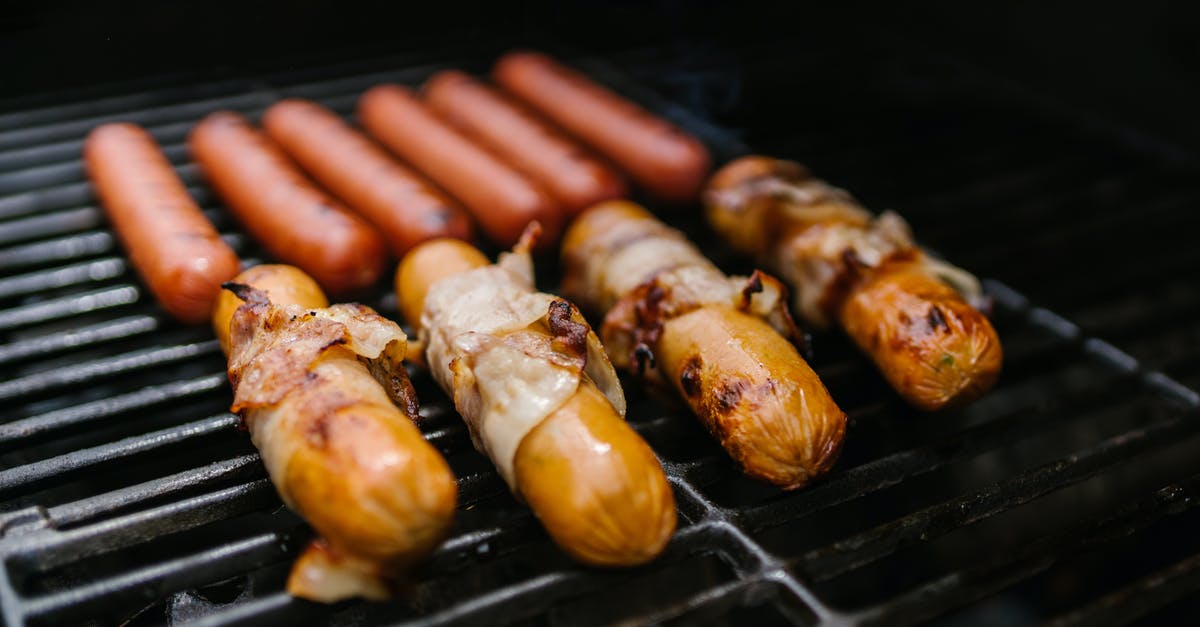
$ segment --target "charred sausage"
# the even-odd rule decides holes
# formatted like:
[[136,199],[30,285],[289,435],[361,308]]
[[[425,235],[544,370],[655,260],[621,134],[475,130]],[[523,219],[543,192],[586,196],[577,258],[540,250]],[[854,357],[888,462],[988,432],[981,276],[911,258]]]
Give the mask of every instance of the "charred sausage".
[[1002,351],[998,335],[986,316],[969,302],[983,303],[980,285],[972,275],[928,255],[915,244],[906,224],[891,211],[874,217],[845,192],[813,177],[800,164],[752,155],[732,162],[716,173],[706,189],[705,202],[709,221],[736,249],[758,255],[761,262],[780,273],[795,288],[795,308],[810,325],[825,326],[836,321],[877,366],[891,386],[913,406],[927,411],[963,404],[979,397],[995,383],[1001,369]]
[[660,222],[638,204],[611,200],[584,212],[570,228],[564,240],[564,291],[586,306],[606,315],[600,334],[615,365],[674,388],[746,474],[787,489],[799,488],[830,469],[841,449],[847,418],[789,339],[799,339],[785,304],[785,291],[777,280],[758,272],[750,277],[726,277],[681,234]]

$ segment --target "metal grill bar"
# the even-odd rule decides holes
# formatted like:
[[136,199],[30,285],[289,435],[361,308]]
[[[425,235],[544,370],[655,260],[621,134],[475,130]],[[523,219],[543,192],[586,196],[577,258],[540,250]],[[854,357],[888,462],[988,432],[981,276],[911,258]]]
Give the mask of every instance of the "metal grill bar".
[[1073,625],[1092,625],[1104,622],[1115,624],[1129,623],[1200,589],[1200,554],[1192,556],[1108,595],[1085,607],[1056,618],[1048,624],[1058,627]]
[[171,428],[123,439],[112,443],[85,449],[0,472],[0,494],[20,488],[28,488],[48,481],[65,479],[82,470],[119,461],[127,457],[178,444],[187,440],[208,436],[215,433],[226,432],[236,427],[239,421],[238,417],[231,414],[225,414]]
[[1130,461],[1154,447],[1165,445],[1194,432],[1193,416],[1181,416],[1175,419],[1141,430],[1132,431],[1112,437],[1089,449],[1021,474],[1008,481],[997,483],[981,490],[929,508],[803,556],[795,565],[811,578],[823,581],[871,563],[915,542],[925,542],[956,529],[985,519],[1054,491],[1091,477],[1112,466]]
[[0,269],[16,269],[48,263],[74,260],[92,255],[112,252],[114,248],[114,238],[108,231],[77,236],[71,236],[47,240],[22,246],[8,248],[0,252]]
[[97,126],[109,122],[132,121],[148,125],[163,124],[198,118],[217,109],[238,109],[269,106],[271,101],[264,99],[264,95],[259,90],[220,98],[190,101],[178,104],[155,107],[124,113],[85,117],[4,131],[0,131],[0,149],[20,148],[39,143],[52,142],[81,137]]
[[124,259],[112,257],[70,265],[53,269],[0,279],[0,298],[8,298],[77,285],[107,280],[121,276],[126,271],[126,263]]
[[[767,505],[743,511],[741,515],[744,523],[756,529],[780,524],[816,513],[823,509],[893,486],[907,479],[945,467],[956,461],[973,457],[987,451],[1004,448],[1021,439],[1036,435],[1032,428],[1046,423],[1049,414],[1018,410],[1003,419],[992,420],[977,428],[925,447],[903,451],[838,473],[812,489]],[[1089,397],[1088,405],[1099,406],[1114,399],[1110,396]],[[1071,407],[1070,412],[1071,419],[1085,419],[1087,415],[1082,407]]]
[[0,449],[28,442],[51,435],[57,431],[82,425],[136,409],[142,409],[221,389],[225,386],[227,379],[223,372],[211,375],[153,386],[149,386],[136,391],[17,420],[0,425]]
[[181,361],[204,355],[217,354],[220,348],[215,340],[154,349],[145,349],[49,370],[14,379],[0,383],[0,399],[10,399],[72,385],[90,382],[152,367]]
[[[860,613],[854,617],[864,624],[907,624],[938,615],[948,609],[987,595],[1016,581],[1045,570],[1061,557],[1088,547],[1126,536],[1151,525],[1165,517],[1179,514],[1194,508],[1197,504],[1195,496],[1200,488],[1200,475],[1184,482],[1165,487],[1146,498],[1120,508],[1113,516],[1095,523],[1086,524],[1028,545],[1013,555],[999,557],[992,562],[925,584],[898,598]],[[1147,609],[1161,604],[1148,604]]]
[[51,335],[45,335],[0,346],[0,364],[6,364],[19,360],[37,356],[45,356],[73,348],[80,348],[113,340],[127,338],[156,331],[160,325],[158,317],[142,315],[143,316],[128,316]]
[[273,534],[267,533],[182,558],[172,559],[114,577],[101,579],[63,592],[29,599],[27,612],[30,617],[43,620],[64,621],[86,617],[96,609],[145,598],[149,595],[155,596],[235,575],[248,567],[253,568],[268,564],[281,558],[280,538]]
[[6,228],[0,238],[0,244],[23,241],[68,232],[95,229],[104,222],[100,211],[92,206],[86,208],[63,211],[47,215],[41,215],[25,218],[21,220],[6,222]]
[[250,82],[238,80],[209,83],[190,84],[184,87],[139,92],[130,94],[83,100],[75,103],[46,106],[4,113],[0,113],[0,129],[14,129],[92,116],[98,113],[109,113],[143,109],[170,101],[183,101],[213,97],[220,94],[239,93],[254,88]]
[[268,479],[262,479],[104,521],[96,524],[60,532],[34,532],[24,537],[27,541],[10,555],[9,567],[19,566],[27,570],[44,571],[69,564],[84,556],[95,556],[140,543],[146,538],[181,532],[216,521],[251,512],[279,502]]
[[244,455],[217,462],[125,488],[46,509],[48,519],[58,528],[79,524],[109,513],[137,505],[141,502],[158,500],[166,496],[183,492],[244,475],[250,470],[261,470],[261,463],[256,455]]

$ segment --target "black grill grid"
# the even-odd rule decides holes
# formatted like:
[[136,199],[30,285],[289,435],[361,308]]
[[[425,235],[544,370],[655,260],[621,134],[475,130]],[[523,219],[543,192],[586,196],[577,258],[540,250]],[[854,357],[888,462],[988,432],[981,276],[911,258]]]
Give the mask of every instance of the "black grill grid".
[[[582,569],[560,554],[478,454],[441,392],[423,375],[415,374],[427,438],[446,454],[460,481],[460,509],[454,535],[416,575],[408,597],[389,604],[345,603],[326,608],[286,597],[281,587],[291,560],[311,532],[281,505],[236,418],[223,411],[230,401],[220,352],[207,329],[181,327],[164,317],[132,275],[82,176],[78,153],[83,134],[102,121],[129,120],[149,127],[212,220],[245,259],[261,257],[205,187],[181,142],[193,121],[219,107],[255,114],[282,96],[311,97],[348,116],[360,91],[382,80],[414,84],[449,64],[480,71],[488,59],[385,60],[162,88],[0,114],[0,400],[0,605],[7,625],[96,622],[294,623],[319,617],[333,624],[377,624],[763,622],[803,624],[908,623],[938,617],[969,622],[980,610],[1071,624],[1103,619],[1132,620],[1172,606],[1199,586],[1200,543],[1181,531],[1196,522],[1198,393],[1165,373],[1196,381],[1196,346],[1161,351],[1191,329],[1200,294],[1183,286],[1195,246],[1154,254],[1154,242],[1188,226],[1195,189],[1174,163],[1126,149],[1124,139],[1070,126],[1014,98],[999,106],[960,68],[841,50],[792,50],[785,62],[846,103],[754,97],[713,123],[645,87],[686,84],[686,76],[664,74],[655,50],[576,61],[585,70],[699,134],[722,160],[755,148],[802,159],[873,206],[898,206],[933,247],[987,277],[1006,351],[1005,373],[996,390],[972,407],[928,417],[905,408],[842,338],[819,335],[814,365],[851,419],[844,456],[827,480],[789,495],[743,479],[680,406],[629,386],[631,422],[659,453],[679,499],[680,529],[662,559],[632,572]],[[1092,272],[1078,251],[1102,250],[1115,231],[1140,235],[1129,242],[1143,263]],[[693,213],[667,215],[732,272],[749,267],[714,240]],[[747,85],[782,64],[770,46],[742,51]],[[1127,563],[1128,543],[1167,537],[1169,546],[1137,564]],[[1088,579],[1097,559],[1121,562],[1122,574]],[[1032,302],[1061,305],[1082,327]],[[371,304],[394,316],[395,299],[382,295]],[[1055,238],[1078,239],[1054,259]],[[1070,278],[1072,290],[1054,290],[1055,273]],[[1147,293],[1160,300],[1154,307],[1137,307]],[[1071,210],[1092,210],[1084,225]]]

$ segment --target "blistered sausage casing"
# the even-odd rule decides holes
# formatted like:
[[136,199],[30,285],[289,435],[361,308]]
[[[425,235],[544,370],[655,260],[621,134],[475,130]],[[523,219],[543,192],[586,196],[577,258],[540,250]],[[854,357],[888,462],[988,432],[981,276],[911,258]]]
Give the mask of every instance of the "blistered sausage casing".
[[586,306],[606,315],[601,335],[615,365],[673,387],[746,474],[791,490],[804,485],[831,468],[841,449],[846,419],[817,376],[789,340],[797,335],[788,313],[781,284],[763,273],[741,278],[726,277],[678,232],[665,226],[642,208],[631,203],[614,201],[599,205],[582,214],[570,228],[564,242],[564,290]]
[[964,404],[979,397],[995,383],[1001,369],[1002,351],[996,330],[976,305],[984,302],[979,282],[971,275],[925,253],[914,242],[906,224],[891,211],[874,217],[847,194],[810,175],[800,164],[751,155],[730,163],[715,174],[706,191],[705,202],[710,223],[736,248],[756,256],[792,284],[796,310],[808,325],[825,326],[836,321],[874,362],[891,386],[913,406],[929,411]]

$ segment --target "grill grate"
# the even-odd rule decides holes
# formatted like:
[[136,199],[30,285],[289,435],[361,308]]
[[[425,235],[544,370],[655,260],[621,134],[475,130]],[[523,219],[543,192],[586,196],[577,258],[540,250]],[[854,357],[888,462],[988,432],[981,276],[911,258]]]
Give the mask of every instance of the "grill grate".
[[[967,70],[913,53],[760,47],[740,51],[744,76],[671,74],[653,50],[575,61],[588,72],[700,134],[722,159],[755,148],[807,161],[822,175],[859,193],[869,206],[899,207],[928,244],[986,277],[1006,351],[1005,373],[996,390],[971,407],[931,417],[904,408],[844,339],[819,335],[814,365],[851,419],[844,456],[830,477],[807,490],[787,495],[743,479],[681,407],[628,387],[631,422],[660,455],[678,497],[680,529],[663,558],[639,570],[611,572],[580,568],[561,555],[469,442],[465,429],[429,378],[415,374],[426,436],[446,454],[460,481],[460,509],[454,535],[420,571],[407,601],[325,607],[291,599],[281,590],[288,566],[310,532],[279,503],[245,434],[237,433],[218,348],[205,328],[182,328],[159,313],[130,272],[81,174],[81,137],[96,124],[120,118],[148,126],[208,214],[245,259],[260,256],[204,186],[181,143],[192,122],[212,109],[233,108],[254,116],[280,96],[311,97],[348,116],[358,92],[382,80],[414,84],[445,64],[481,70],[479,60],[389,60],[159,89],[0,114],[0,400],[0,607],[9,626],[79,621],[221,625],[324,619],[333,624],[490,624],[498,621],[577,625],[615,622],[908,623],[937,617],[961,625],[986,615],[1069,624],[1170,612],[1200,584],[1196,466],[1200,331],[1194,320],[1200,296],[1185,274],[1197,255],[1187,228],[1199,218],[1185,208],[1199,191],[1182,165],[1128,149],[1119,137],[1058,119],[1016,97],[1003,99]],[[718,124],[689,112],[715,108],[705,101],[682,107],[656,96],[643,83],[703,95],[740,82],[750,86],[738,108],[718,112]],[[694,215],[669,215],[731,272],[748,266],[715,241]],[[771,80],[783,67],[807,77],[813,91],[772,93]],[[394,316],[394,298],[369,303]],[[1065,311],[1077,325],[1032,301]]]

